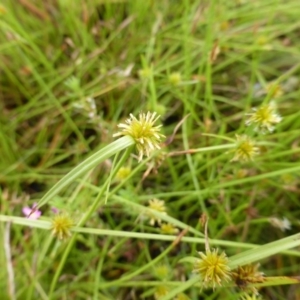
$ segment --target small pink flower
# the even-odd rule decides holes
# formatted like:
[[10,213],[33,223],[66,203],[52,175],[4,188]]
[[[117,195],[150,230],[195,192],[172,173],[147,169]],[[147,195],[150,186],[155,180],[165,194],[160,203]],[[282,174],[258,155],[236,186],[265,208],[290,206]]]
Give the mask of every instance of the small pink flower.
[[33,208],[27,207],[29,206],[23,207],[22,211],[25,216],[30,219],[36,220],[37,219],[41,216],[42,212],[39,210],[34,210],[36,206],[37,208],[37,203],[34,203],[32,207]]

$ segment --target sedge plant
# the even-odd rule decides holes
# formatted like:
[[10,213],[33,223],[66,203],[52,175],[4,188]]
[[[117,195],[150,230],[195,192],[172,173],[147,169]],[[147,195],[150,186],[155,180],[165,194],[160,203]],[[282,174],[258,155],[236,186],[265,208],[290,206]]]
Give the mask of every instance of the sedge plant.
[[296,298],[298,278],[299,246],[299,116],[299,49],[298,28],[299,4],[297,0],[283,2],[275,0],[257,1],[167,1],[52,1],[19,1],[5,0],[0,5],[1,102],[0,133],[0,236],[1,290],[4,298],[15,299],[160,299],[243,299]]

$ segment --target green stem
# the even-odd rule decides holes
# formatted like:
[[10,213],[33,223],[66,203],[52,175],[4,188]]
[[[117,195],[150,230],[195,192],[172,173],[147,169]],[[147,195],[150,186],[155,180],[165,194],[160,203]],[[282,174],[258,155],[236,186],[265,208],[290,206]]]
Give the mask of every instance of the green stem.
[[201,277],[198,275],[183,283],[182,283],[177,287],[169,292],[166,296],[161,297],[160,300],[167,300],[174,299],[175,296],[182,292],[186,290],[190,287],[197,283],[201,280]]
[[118,284],[125,281],[129,280],[134,277],[135,277],[151,267],[155,265],[163,258],[173,249],[176,244],[176,243],[177,242],[173,243],[164,251],[158,256],[154,259],[152,260],[148,263],[137,270],[120,278],[119,280],[114,281],[110,283],[108,283],[108,286],[115,286],[115,284]]
[[69,184],[81,175],[90,170],[106,159],[128,147],[135,144],[135,142],[132,137],[128,136],[123,137],[118,139],[112,143],[101,149],[97,152],[86,159],[73,169],[55,184],[43,197],[38,203],[36,209],[40,208],[41,206],[45,204],[50,200]]
[[[84,216],[82,217],[77,226],[80,227],[84,225],[85,223],[90,217],[95,210],[96,210],[100,203],[100,201],[108,185],[111,181],[111,178],[113,178],[117,172],[124,163],[128,157],[131,151],[131,148],[128,148],[116,166],[116,168],[112,171],[112,175],[106,180],[92,205]],[[65,250],[61,259],[58,267],[54,275],[53,279],[51,283],[49,294],[49,298],[50,300],[54,291],[59,277],[66,262],[68,256],[76,240],[77,234],[76,232],[71,238]]]
[[[101,236],[111,236],[125,238],[133,238],[145,240],[146,239],[160,241],[174,241],[178,236],[148,233],[133,232],[93,228],[81,227],[71,227],[71,231],[77,233],[98,235]],[[27,219],[23,217],[16,217],[12,216],[0,215],[0,222],[10,222],[14,224],[28,226],[48,230],[51,228],[51,224],[49,221],[39,220],[33,220]],[[260,249],[261,245],[247,243],[228,241],[224,240],[210,239],[210,245],[215,246],[229,247],[233,248],[252,249],[256,252]],[[295,238],[295,236],[291,236],[286,240],[287,238],[284,239],[283,244],[284,248],[278,249],[277,247],[276,251],[286,255],[290,255],[300,257],[299,251],[295,250],[285,250],[296,246],[293,244],[286,244]],[[185,236],[181,238],[182,242],[190,243],[205,244],[205,238],[193,237],[187,237]],[[248,257],[249,252],[244,251],[243,255],[247,254]],[[230,257],[235,260],[237,257],[237,255]],[[275,247],[273,243],[271,248]],[[281,240],[277,241],[282,244]],[[195,259],[194,257],[191,259]],[[274,253],[270,254],[273,255]]]

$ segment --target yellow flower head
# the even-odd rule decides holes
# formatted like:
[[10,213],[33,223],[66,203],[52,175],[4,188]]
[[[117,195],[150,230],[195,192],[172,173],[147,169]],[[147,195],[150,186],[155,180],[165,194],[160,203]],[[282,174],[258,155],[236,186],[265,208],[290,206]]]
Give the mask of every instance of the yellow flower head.
[[171,277],[172,272],[169,266],[165,264],[160,264],[162,265],[155,266],[154,269],[154,273],[155,277],[159,278],[161,280],[165,280]]
[[251,139],[251,138],[245,135],[236,135],[236,147],[234,151],[236,153],[231,161],[248,161],[253,160],[253,157],[259,153],[259,148],[255,146],[255,144]]
[[162,225],[161,223],[160,230],[162,234],[169,234],[173,235],[178,233],[179,232],[178,228],[174,227],[174,225],[169,223],[163,223]]
[[219,256],[218,249],[213,249],[213,251],[208,250],[205,254],[202,252],[198,252],[201,257],[196,263],[194,267],[194,272],[199,273],[203,281],[203,284],[205,287],[212,286],[214,289],[217,285],[222,286],[222,281],[229,281],[231,277],[230,276],[230,269],[228,265],[228,259],[225,253],[223,251]]
[[131,172],[131,168],[129,167],[121,167],[118,171],[116,175],[116,179],[119,181],[121,181],[125,179],[129,176]]
[[71,234],[70,230],[71,228],[74,224],[72,219],[66,214],[58,214],[53,218],[51,226],[52,233],[53,235],[61,240],[68,238]]
[[177,72],[172,73],[170,74],[168,79],[170,83],[174,86],[178,86],[181,82],[182,81],[181,74]]
[[190,298],[186,295],[183,293],[179,293],[181,294],[178,294],[174,300],[190,300]]
[[[150,208],[164,215],[167,215],[166,211],[165,202],[161,200],[155,199],[153,199],[149,201],[149,208]],[[161,223],[161,219],[160,219],[154,215],[150,212],[148,214],[150,218],[150,225],[152,225],[152,227],[155,223],[156,221],[159,225]]]
[[166,296],[167,295],[169,291],[168,287],[167,287],[163,285],[159,286],[157,286],[155,290],[154,297],[157,300],[158,300],[164,296]]
[[143,113],[139,113],[139,120],[130,113],[130,118],[125,121],[126,124],[119,124],[118,127],[122,129],[122,131],[113,135],[114,137],[123,135],[125,136],[127,135],[132,137],[135,141],[137,149],[139,153],[139,161],[141,161],[143,156],[145,155],[149,157],[151,152],[156,149],[160,149],[160,145],[161,139],[166,137],[160,133],[160,129],[162,125],[154,126],[154,123],[158,120],[160,116],[156,116],[156,113],[147,112],[147,114]]
[[152,69],[150,68],[144,68],[146,69],[142,69],[138,71],[138,74],[141,79],[148,79],[152,77],[153,75]]
[[246,121],[246,125],[248,126],[253,124],[255,126],[255,130],[260,132],[264,134],[268,132],[273,132],[274,128],[275,128],[274,125],[278,123],[282,120],[281,116],[276,112],[276,106],[274,102],[269,103],[258,108],[253,108],[253,113],[247,114],[247,116],[249,116],[248,120]]
[[0,15],[5,14],[7,11],[5,7],[1,4],[0,5]]

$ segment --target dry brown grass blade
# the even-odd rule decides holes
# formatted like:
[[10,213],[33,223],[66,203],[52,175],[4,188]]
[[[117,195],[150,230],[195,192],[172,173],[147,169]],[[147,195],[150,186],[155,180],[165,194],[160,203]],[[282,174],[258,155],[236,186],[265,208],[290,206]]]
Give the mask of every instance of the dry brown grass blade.
[[19,3],[34,15],[40,19],[43,20],[49,20],[50,18],[48,14],[44,11],[43,11],[37,7],[31,2],[26,0],[19,0]]
[[173,142],[174,138],[174,137],[176,134],[178,130],[183,123],[190,115],[191,114],[189,114],[185,116],[176,126],[173,131],[172,135],[166,139],[166,140],[163,144],[163,146],[167,146]]

